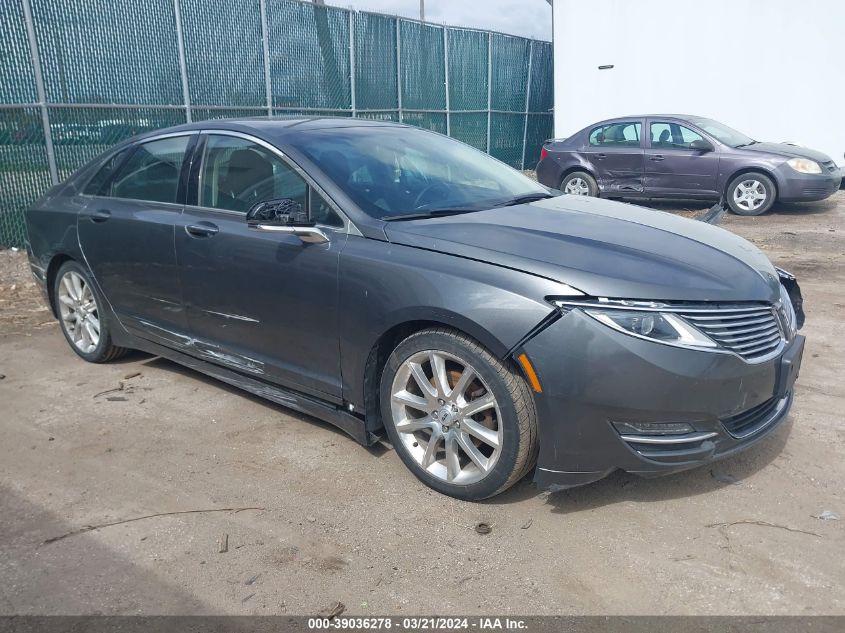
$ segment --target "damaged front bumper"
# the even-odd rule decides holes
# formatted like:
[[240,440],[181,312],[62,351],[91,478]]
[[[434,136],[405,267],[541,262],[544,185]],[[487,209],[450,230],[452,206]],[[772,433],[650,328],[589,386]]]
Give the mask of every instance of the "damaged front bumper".
[[[535,482],[543,488],[561,489],[593,482],[619,469],[645,476],[655,476],[692,468],[742,451],[771,433],[786,418],[793,400],[792,386],[800,366],[804,337],[796,335],[774,358],[753,364],[734,354],[694,350],[654,343],[611,330],[579,310],[570,311],[522,346],[542,380],[543,393],[536,395],[540,443]],[[684,431],[667,434],[654,430],[672,425]]]

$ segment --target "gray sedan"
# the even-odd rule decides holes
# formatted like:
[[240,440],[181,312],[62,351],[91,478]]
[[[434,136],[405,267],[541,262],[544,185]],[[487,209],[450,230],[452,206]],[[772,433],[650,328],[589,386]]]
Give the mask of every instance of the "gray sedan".
[[[433,489],[463,499],[482,499],[501,492],[529,473],[544,488],[586,484],[619,469],[651,476],[689,468],[744,449],[767,436],[788,415],[803,348],[797,283],[751,244],[717,227],[610,201],[557,195],[486,154],[444,136],[398,124],[318,118],[295,120],[239,120],[196,123],[144,135],[110,149],[37,201],[27,214],[30,265],[72,351],[88,362],[107,362],[134,348],[165,357],[281,404],[332,423],[366,446],[386,437],[413,474]],[[314,466],[330,473],[331,463]]]
[[643,115],[617,118],[596,123],[567,138],[546,141],[536,173],[540,182],[569,194],[611,197],[684,198],[726,201],[733,212],[742,215],[759,215],[767,211],[776,200],[788,202],[823,200],[839,190],[842,175],[835,162],[824,153],[789,144],[759,142],[716,121],[702,117],[681,115]]

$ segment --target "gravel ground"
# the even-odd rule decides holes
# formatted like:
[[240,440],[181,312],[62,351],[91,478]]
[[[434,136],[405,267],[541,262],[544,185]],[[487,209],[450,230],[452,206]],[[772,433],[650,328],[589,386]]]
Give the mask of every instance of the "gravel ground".
[[[845,442],[842,327],[845,303],[845,191],[824,203],[779,207],[762,218],[725,217],[722,226],[755,242],[777,264],[798,274],[806,300],[808,344],[791,419],[765,443],[714,466],[649,481],[620,473],[588,487],[541,495],[527,479],[503,496],[481,504],[464,503],[438,495],[417,482],[387,446],[364,449],[328,425],[258,399],[166,361],[139,354],[109,365],[87,365],[72,354],[35,293],[22,253],[0,253],[0,614],[135,614],[139,613],[314,614],[340,600],[349,614],[845,614],[845,521],[814,518],[827,510],[844,516]],[[658,209],[689,215],[698,209],[660,203]],[[473,526],[482,521],[493,525],[490,534],[478,535]],[[225,534],[229,551],[218,551]]]

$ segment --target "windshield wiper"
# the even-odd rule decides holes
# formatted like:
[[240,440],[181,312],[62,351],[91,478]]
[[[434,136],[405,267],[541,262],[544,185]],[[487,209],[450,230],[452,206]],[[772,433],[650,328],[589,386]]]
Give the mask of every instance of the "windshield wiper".
[[544,199],[556,197],[549,193],[534,193],[516,197],[504,203],[497,206],[497,208],[511,206],[528,203]]
[[748,146],[755,144],[758,144],[759,142],[755,140],[751,140],[750,142],[744,143],[734,146],[736,148],[740,148]]
[[457,208],[453,209],[437,209],[429,211],[404,214],[389,216],[384,216],[380,219],[387,222],[396,221],[431,218],[434,217],[443,217],[453,215],[458,215],[475,211],[478,209]]

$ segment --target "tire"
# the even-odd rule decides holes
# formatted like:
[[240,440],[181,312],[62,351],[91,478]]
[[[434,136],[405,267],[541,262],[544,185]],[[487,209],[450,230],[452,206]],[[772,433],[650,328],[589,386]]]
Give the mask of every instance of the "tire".
[[[446,328],[431,328],[415,333],[401,342],[387,359],[380,383],[380,399],[382,416],[388,437],[402,460],[417,478],[434,490],[459,499],[475,501],[493,496],[512,486],[534,467],[537,455],[537,426],[534,400],[528,384],[517,370],[503,363],[477,342],[462,333]],[[434,378],[434,366],[446,381],[445,385]]]
[[53,283],[52,296],[58,314],[61,330],[72,350],[84,360],[94,363],[102,363],[114,360],[126,354],[130,350],[112,345],[109,327],[109,315],[106,309],[104,300],[92,283],[90,275],[86,268],[74,261],[66,261],[58,270]]
[[728,186],[726,193],[727,202],[732,212],[742,216],[755,216],[763,214],[771,208],[777,198],[777,191],[772,179],[760,172],[748,172],[735,177]]
[[[598,197],[598,187],[595,178],[589,173],[582,171],[577,171],[566,175],[561,182],[560,190],[569,195],[584,195],[594,197]],[[566,190],[569,186],[569,191]]]

